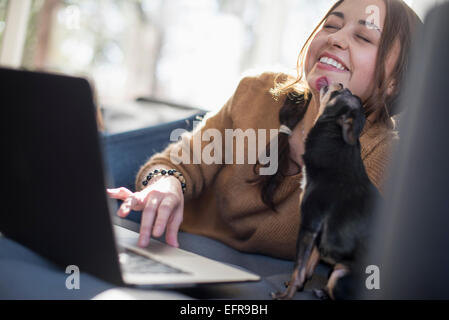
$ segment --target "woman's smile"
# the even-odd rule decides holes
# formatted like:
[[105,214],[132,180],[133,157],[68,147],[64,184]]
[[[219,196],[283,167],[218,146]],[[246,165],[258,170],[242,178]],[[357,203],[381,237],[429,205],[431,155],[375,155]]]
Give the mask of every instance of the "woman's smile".
[[321,54],[318,60],[318,66],[322,68],[326,67],[330,67],[331,68],[326,68],[326,70],[338,71],[342,72],[346,72],[350,71],[347,65],[348,64],[343,61],[343,59],[339,57],[328,52],[323,52],[325,53]]

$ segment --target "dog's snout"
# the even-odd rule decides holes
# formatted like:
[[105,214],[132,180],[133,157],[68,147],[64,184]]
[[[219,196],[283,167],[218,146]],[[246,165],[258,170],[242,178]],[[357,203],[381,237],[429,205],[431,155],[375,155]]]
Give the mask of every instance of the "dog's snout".
[[334,91],[339,91],[343,88],[342,84],[338,83],[333,83],[329,86],[329,90]]
[[349,89],[345,88],[342,92],[343,94],[352,95],[351,91]]

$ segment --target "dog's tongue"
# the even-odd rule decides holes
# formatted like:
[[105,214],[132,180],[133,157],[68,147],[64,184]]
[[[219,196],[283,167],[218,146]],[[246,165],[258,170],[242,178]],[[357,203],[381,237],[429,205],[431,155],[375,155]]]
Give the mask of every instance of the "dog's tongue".
[[320,93],[320,97],[324,96],[327,92],[329,87],[328,79],[325,77],[321,77],[323,78],[318,79],[317,84]]
[[326,77],[322,77],[317,80],[317,86],[320,92],[323,87],[329,86],[329,83],[327,78]]

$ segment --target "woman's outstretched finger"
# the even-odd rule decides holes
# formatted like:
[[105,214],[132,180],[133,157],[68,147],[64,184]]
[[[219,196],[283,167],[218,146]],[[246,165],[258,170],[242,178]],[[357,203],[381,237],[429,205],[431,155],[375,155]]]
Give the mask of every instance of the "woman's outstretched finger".
[[117,215],[122,218],[127,217],[131,210],[132,196],[126,198],[124,202],[122,203],[117,212]]
[[144,195],[138,192],[132,194],[124,200],[117,213],[120,217],[125,217],[133,210],[139,211],[144,209],[144,204],[145,204],[144,200]]
[[131,191],[124,187],[119,187],[121,188],[106,189],[109,197],[113,198],[115,199],[124,200],[133,194]]

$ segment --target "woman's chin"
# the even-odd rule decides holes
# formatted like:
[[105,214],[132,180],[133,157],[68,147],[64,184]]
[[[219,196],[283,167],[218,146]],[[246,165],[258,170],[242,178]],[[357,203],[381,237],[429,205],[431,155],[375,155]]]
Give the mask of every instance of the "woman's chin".
[[310,90],[312,91],[313,95],[315,95],[319,96],[320,89],[324,86],[328,86],[334,81],[329,76],[320,74],[314,74],[309,77],[306,77],[307,83]]

